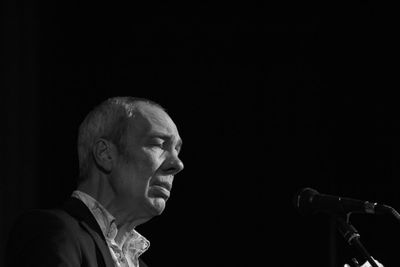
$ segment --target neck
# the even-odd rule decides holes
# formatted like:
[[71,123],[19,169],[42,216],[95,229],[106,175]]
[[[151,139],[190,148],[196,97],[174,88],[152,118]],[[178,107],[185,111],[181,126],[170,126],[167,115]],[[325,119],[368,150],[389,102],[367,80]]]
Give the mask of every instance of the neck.
[[115,241],[119,244],[123,244],[123,243],[129,234],[129,232],[137,226],[149,220],[149,218],[142,218],[135,216],[135,212],[131,212],[123,207],[119,202],[115,193],[112,188],[108,182],[109,181],[108,177],[104,177],[100,174],[96,176],[91,176],[81,183],[78,186],[77,190],[84,192],[92,197],[97,201],[115,218],[118,231]]

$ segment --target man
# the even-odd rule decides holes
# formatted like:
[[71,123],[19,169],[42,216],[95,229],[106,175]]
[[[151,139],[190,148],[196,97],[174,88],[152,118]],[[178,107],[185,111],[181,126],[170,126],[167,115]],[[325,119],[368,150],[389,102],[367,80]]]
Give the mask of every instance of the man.
[[135,227],[162,213],[170,196],[174,175],[183,170],[183,164],[178,156],[182,143],[176,125],[161,106],[149,100],[129,97],[117,97],[106,100],[89,113],[79,128],[78,145],[80,176],[77,190],[73,192],[72,196],[60,210],[40,210],[29,212],[18,220],[10,237],[6,255],[7,266],[125,266],[142,267],[147,265],[138,257],[149,248],[149,241],[136,231]]

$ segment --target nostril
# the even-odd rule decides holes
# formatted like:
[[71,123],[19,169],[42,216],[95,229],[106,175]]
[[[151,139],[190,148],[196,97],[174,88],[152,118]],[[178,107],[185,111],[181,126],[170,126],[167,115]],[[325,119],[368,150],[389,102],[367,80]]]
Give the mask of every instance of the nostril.
[[171,162],[170,163],[165,169],[166,172],[170,174],[175,174],[183,170],[184,166],[181,160],[175,160]]

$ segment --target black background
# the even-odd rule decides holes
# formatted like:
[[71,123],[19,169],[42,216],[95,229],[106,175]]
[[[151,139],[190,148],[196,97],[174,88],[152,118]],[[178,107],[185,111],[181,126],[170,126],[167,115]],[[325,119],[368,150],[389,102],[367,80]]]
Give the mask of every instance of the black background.
[[[399,135],[400,125],[397,91],[398,47],[394,8],[375,1],[315,3],[282,2],[278,4],[234,3],[120,3],[41,1],[4,1],[4,19],[2,109],[1,241],[2,248],[14,217],[26,209],[55,207],[68,197],[74,188],[78,170],[76,147],[77,128],[89,110],[107,97],[127,95],[149,98],[163,105],[177,124],[184,143],[182,154],[186,169],[176,177],[172,196],[164,214],[137,228],[151,241],[151,249],[142,256],[150,266],[330,266],[341,266],[358,254],[347,246],[327,216],[300,217],[292,205],[292,197],[301,187],[312,187],[323,193],[365,199],[399,207],[398,188],[400,149]],[[352,215],[352,223],[361,233],[361,240],[371,254],[387,266],[395,266],[400,223],[390,216]]]

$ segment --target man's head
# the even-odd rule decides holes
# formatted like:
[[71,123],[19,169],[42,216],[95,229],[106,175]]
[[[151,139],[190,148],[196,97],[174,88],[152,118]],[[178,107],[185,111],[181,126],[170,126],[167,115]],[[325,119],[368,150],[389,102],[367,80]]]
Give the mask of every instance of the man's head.
[[88,179],[107,179],[96,182],[109,187],[113,195],[113,205],[119,209],[132,213],[140,217],[149,217],[160,214],[165,209],[165,203],[169,196],[174,175],[183,169],[183,164],[178,157],[182,142],[175,124],[162,107],[155,103],[148,100],[128,97],[120,97],[107,100],[94,109],[85,119],[79,128],[78,147],[81,183]]

